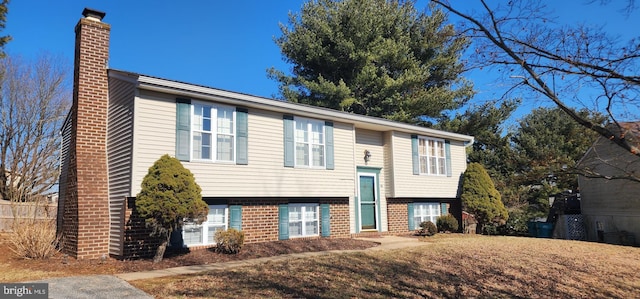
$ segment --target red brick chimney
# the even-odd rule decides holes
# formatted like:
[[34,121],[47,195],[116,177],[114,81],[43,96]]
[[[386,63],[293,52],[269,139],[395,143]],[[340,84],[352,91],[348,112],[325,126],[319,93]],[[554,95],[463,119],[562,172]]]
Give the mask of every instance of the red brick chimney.
[[70,114],[72,125],[69,149],[69,158],[66,193],[63,210],[61,247],[63,252],[80,259],[90,259],[108,256],[109,240],[109,208],[106,146],[107,142],[108,85],[107,66],[109,51],[110,25],[103,23],[104,12],[85,8],[82,13],[84,17],[80,19],[75,29],[76,33],[74,68],[73,103]]

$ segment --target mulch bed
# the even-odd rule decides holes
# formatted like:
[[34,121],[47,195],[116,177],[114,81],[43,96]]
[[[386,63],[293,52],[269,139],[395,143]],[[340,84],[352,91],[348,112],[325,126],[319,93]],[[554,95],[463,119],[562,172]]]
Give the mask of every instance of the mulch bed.
[[12,259],[11,263],[20,267],[49,272],[62,272],[68,275],[111,274],[144,271],[162,269],[183,266],[208,264],[242,260],[296,253],[336,250],[360,250],[377,246],[379,243],[347,238],[336,238],[328,239],[322,238],[320,239],[296,239],[281,241],[245,244],[239,254],[226,254],[218,253],[211,249],[199,249],[183,253],[167,253],[161,262],[154,264],[151,259],[125,260],[120,260],[109,258],[102,260],[78,260],[59,254],[47,260],[32,260]]

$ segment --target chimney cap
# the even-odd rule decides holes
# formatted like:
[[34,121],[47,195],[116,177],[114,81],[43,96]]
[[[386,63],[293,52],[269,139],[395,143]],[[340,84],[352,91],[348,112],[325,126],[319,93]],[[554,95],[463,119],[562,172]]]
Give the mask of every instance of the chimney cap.
[[100,21],[105,17],[106,13],[101,11],[89,8],[84,8],[82,15],[87,18],[93,18],[98,20],[99,21]]

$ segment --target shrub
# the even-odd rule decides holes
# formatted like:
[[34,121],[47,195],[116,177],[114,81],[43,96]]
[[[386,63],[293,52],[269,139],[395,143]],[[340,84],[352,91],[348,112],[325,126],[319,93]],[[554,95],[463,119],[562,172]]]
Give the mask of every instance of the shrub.
[[202,200],[201,189],[195,181],[193,174],[181,164],[179,160],[168,155],[164,155],[155,162],[149,169],[141,184],[141,191],[137,194],[135,203],[138,214],[145,220],[146,226],[152,229],[152,234],[161,238],[161,242],[156,251],[153,261],[156,263],[161,261],[170,239],[171,233],[181,227],[185,218],[199,224],[206,220],[208,212],[208,205]]
[[235,254],[241,251],[244,241],[244,232],[231,228],[225,231],[221,230],[216,232],[214,236],[216,244],[216,251],[219,252],[229,254]]
[[56,233],[55,220],[39,220],[29,219],[27,220],[16,220],[13,225],[13,232],[9,238],[11,251],[19,258],[32,259],[46,259],[54,255],[57,251],[58,240]]
[[463,176],[461,200],[462,200],[463,210],[475,215],[476,219],[481,227],[485,225],[496,223],[504,223],[509,217],[508,212],[501,199],[501,195],[496,188],[491,178],[484,167],[480,164],[475,162],[469,164]]
[[443,232],[457,232],[459,227],[458,221],[453,215],[449,214],[438,217],[436,222],[438,231]]
[[421,222],[420,225],[421,229],[419,230],[419,234],[425,236],[431,236],[435,235],[438,231],[436,226],[433,222],[429,221],[423,221],[425,222]]

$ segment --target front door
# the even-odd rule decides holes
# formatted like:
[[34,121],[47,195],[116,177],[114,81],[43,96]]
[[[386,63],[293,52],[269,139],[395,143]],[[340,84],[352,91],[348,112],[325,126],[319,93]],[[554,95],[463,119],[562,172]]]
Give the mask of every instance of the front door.
[[360,188],[359,186],[360,204],[361,230],[371,230],[377,228],[376,217],[376,187],[375,176],[369,175],[364,175],[359,175]]

